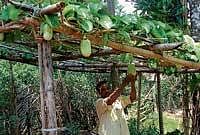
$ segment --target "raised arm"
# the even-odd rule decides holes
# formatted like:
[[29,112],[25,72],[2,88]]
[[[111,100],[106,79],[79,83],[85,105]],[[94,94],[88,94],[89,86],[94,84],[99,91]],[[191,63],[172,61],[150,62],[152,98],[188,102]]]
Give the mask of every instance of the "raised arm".
[[112,102],[116,102],[115,101],[121,94],[123,90],[128,84],[131,80],[132,76],[133,75],[127,75],[125,79],[123,80],[121,85],[112,92],[109,96],[109,97],[106,98],[105,101],[107,104],[107,105],[111,105],[114,103]]

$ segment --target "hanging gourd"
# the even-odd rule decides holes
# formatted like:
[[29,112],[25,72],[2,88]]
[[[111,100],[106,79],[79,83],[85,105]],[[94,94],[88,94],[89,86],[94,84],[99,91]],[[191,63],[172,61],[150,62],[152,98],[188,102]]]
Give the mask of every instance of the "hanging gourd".
[[129,74],[136,75],[136,69],[135,64],[128,64],[128,68],[127,73]]
[[0,33],[0,41],[3,41],[4,39],[4,33]]
[[51,27],[47,24],[44,24],[43,29],[43,38],[46,40],[51,40],[53,36],[53,31]]
[[91,54],[91,44],[90,40],[86,39],[82,39],[84,40],[81,40],[80,47],[81,54],[85,57],[89,57]]

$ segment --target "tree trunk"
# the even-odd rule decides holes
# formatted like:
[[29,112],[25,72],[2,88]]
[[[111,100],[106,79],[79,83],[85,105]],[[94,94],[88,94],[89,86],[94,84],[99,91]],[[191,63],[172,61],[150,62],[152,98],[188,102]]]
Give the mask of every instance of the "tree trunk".
[[160,135],[164,135],[163,119],[162,108],[161,96],[161,92],[160,89],[161,91],[160,80],[160,73],[157,73],[157,104],[159,116],[159,123]]
[[138,100],[137,113],[137,129],[139,132],[140,128],[140,113],[141,99],[141,79],[142,73],[139,73],[139,77],[138,88]]
[[189,135],[189,128],[190,130],[189,123],[190,123],[189,114],[190,110],[189,112],[189,91],[187,85],[188,87],[188,74],[186,74],[185,77],[185,82],[183,90],[183,98],[182,103],[183,101],[182,105],[183,103],[183,127],[184,135]]
[[44,41],[40,44],[39,42],[38,47],[38,57],[40,72],[41,79],[40,80],[40,91],[41,109],[42,128],[42,134],[45,135],[53,135],[57,134],[57,127],[56,112],[54,95],[53,82],[53,70],[52,63],[51,48],[50,44],[46,41]]
[[107,5],[109,12],[113,15],[115,15],[115,0],[107,0]]
[[192,126],[191,135],[200,135],[200,88],[199,83],[198,85],[194,91],[193,90],[192,99]]
[[191,34],[195,41],[200,41],[200,0],[189,0],[190,13],[191,29]]

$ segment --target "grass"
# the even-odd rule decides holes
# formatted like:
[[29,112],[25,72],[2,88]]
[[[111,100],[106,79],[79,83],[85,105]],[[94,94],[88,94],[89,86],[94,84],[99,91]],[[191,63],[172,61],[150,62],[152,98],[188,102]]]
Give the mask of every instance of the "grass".
[[181,116],[177,116],[174,114],[170,114],[170,115],[167,113],[163,113],[163,118],[164,126],[165,134],[167,132],[171,132],[175,130],[176,129],[182,130],[182,117]]
[[[165,112],[163,114],[163,119],[164,131],[165,133],[174,131],[174,130],[178,129],[182,131],[182,116],[177,116],[177,115]],[[144,122],[144,126],[147,127],[148,125],[152,125],[153,123],[159,130],[159,124],[158,113],[154,113],[153,119],[148,119]]]

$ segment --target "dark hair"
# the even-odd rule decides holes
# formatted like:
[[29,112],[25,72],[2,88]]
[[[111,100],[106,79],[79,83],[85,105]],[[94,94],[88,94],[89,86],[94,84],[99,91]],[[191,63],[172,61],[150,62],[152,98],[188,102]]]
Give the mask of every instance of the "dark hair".
[[107,81],[105,80],[98,82],[96,86],[96,89],[99,94],[100,92],[100,88],[102,85],[107,83]]

